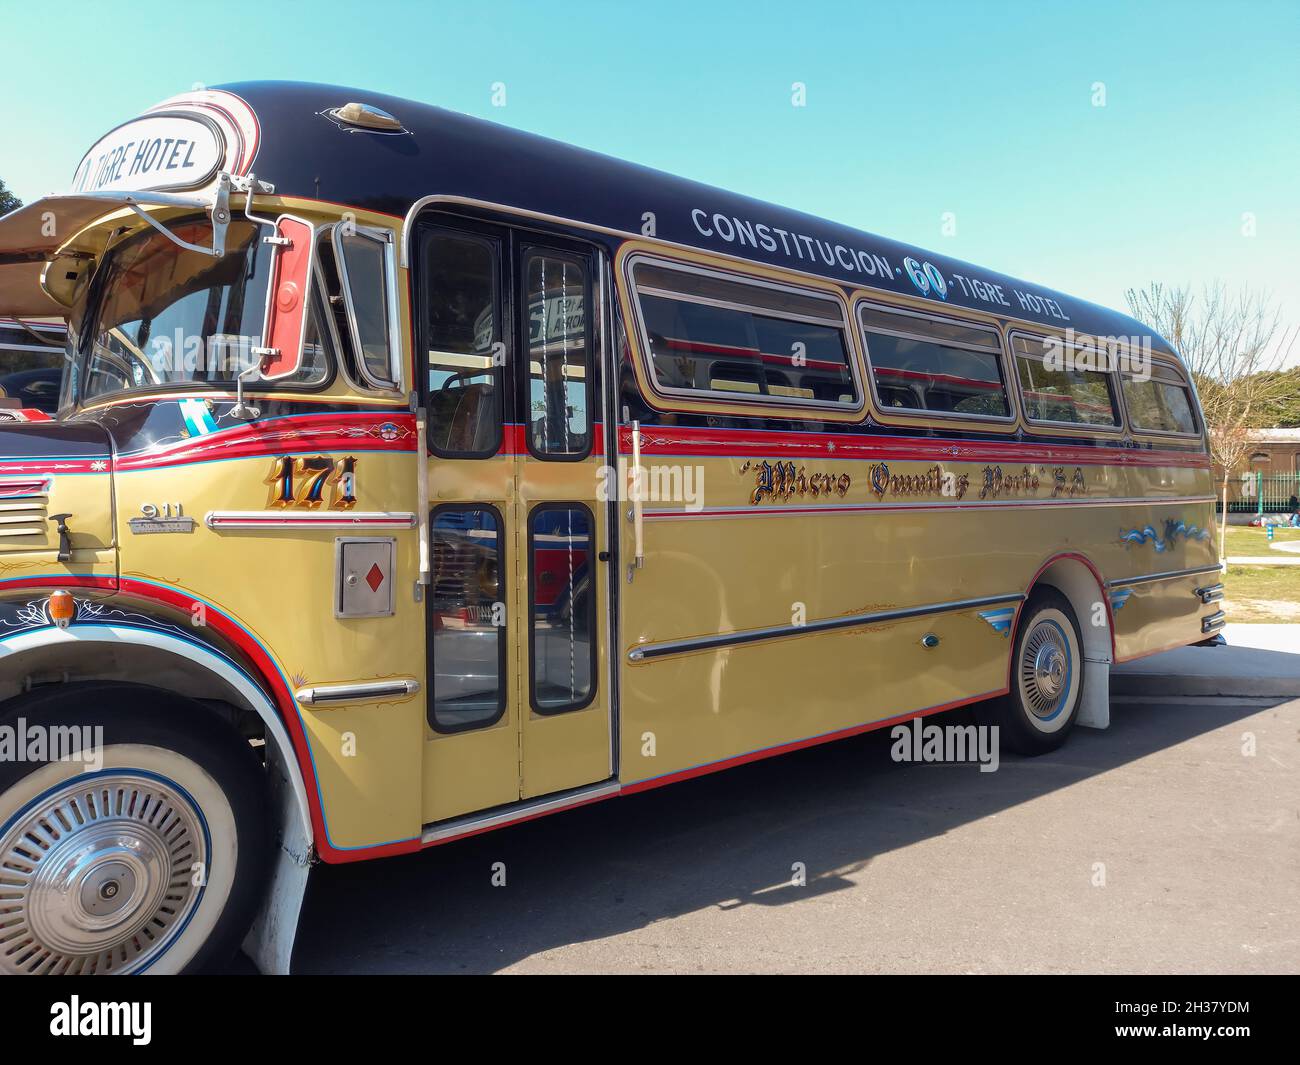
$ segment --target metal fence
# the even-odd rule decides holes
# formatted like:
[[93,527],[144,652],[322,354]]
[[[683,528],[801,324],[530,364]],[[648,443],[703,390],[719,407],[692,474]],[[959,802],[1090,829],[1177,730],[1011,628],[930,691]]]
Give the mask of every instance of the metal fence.
[[[1246,471],[1228,478],[1228,511],[1235,513],[1273,514],[1290,513],[1296,506],[1297,497],[1300,497],[1300,474],[1292,473],[1270,474],[1254,471]],[[1220,499],[1221,485],[1215,484],[1215,498]]]

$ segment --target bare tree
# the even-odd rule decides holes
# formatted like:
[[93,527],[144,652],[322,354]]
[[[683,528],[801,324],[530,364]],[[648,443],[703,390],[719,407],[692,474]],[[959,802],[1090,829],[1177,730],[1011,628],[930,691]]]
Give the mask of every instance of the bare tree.
[[1225,555],[1228,483],[1231,474],[1246,463],[1251,452],[1250,432],[1265,426],[1271,404],[1285,397],[1292,385],[1287,376],[1271,372],[1280,369],[1296,339],[1295,333],[1280,335],[1281,313],[1267,292],[1245,289],[1230,293],[1221,281],[1204,287],[1198,297],[1187,287],[1167,287],[1157,282],[1144,289],[1125,292],[1130,313],[1168,341],[1181,356],[1194,377],[1206,425],[1212,459],[1221,467],[1222,520],[1220,526],[1220,557]]

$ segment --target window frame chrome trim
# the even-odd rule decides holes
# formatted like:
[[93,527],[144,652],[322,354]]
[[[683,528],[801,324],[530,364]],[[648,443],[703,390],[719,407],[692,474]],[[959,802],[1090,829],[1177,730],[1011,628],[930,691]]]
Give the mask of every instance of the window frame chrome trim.
[[[527,687],[528,705],[531,711],[543,717],[554,717],[585,710],[596,702],[599,691],[599,557],[597,518],[593,507],[583,500],[557,500],[548,499],[534,503],[524,514],[526,560],[525,565],[526,583],[528,677]],[[536,518],[544,512],[580,510],[585,513],[589,526],[588,574],[591,585],[588,608],[590,641],[589,658],[590,690],[585,699],[551,707],[539,706],[537,687],[537,670],[539,662],[537,651],[537,573]]]
[[520,349],[519,369],[510,379],[522,404],[529,404],[526,411],[520,411],[525,447],[532,458],[546,462],[584,462],[592,455],[595,442],[595,381],[603,375],[594,362],[598,347],[596,310],[588,305],[584,311],[586,335],[585,341],[584,392],[587,404],[587,426],[585,446],[581,450],[568,452],[541,450],[535,446],[531,413],[533,352],[529,340],[529,270],[533,259],[550,257],[556,260],[566,260],[580,267],[583,277],[584,304],[590,305],[596,298],[593,274],[595,268],[594,245],[578,250],[569,246],[573,241],[547,241],[544,236],[537,236],[531,242],[525,239],[512,239],[513,248],[511,306],[518,304],[517,320],[509,324],[514,331],[513,339]]
[[[319,247],[313,259],[313,279],[318,288],[325,324],[338,374],[348,385],[359,391],[364,391],[366,387],[363,381],[359,381],[348,365],[343,339],[338,329],[338,324],[330,306],[331,298],[328,281]],[[332,248],[332,231],[335,225],[331,224],[320,227],[317,239],[329,241]]]
[[769,309],[746,304],[688,293],[674,292],[670,290],[652,287],[635,289],[638,294],[645,294],[694,304],[755,313],[761,316],[844,329],[845,325],[844,321],[786,312],[778,313]]
[[[638,341],[641,348],[641,363],[653,394],[667,401],[678,399],[789,408],[802,411],[817,410],[839,413],[864,413],[869,409],[853,348],[851,328],[842,291],[836,294],[779,283],[745,274],[685,263],[655,254],[639,251],[627,257],[622,265]],[[692,273],[742,285],[750,285],[825,301],[841,310],[840,321],[817,319],[795,314],[788,315],[749,305],[654,290],[650,294],[696,304],[716,306],[773,318],[804,322],[839,329],[844,347],[845,365],[850,372],[857,395],[851,404],[749,393],[728,392],[712,389],[681,389],[662,385],[658,380],[648,334],[639,298],[641,290],[635,282],[635,265],[646,262],[684,273]]]
[[1107,380],[1117,422],[1112,425],[1099,425],[1083,422],[1070,422],[1030,417],[1018,374],[1018,362],[1019,358],[1032,359],[1040,363],[1046,363],[1042,356],[1020,355],[1015,348],[1015,338],[1020,337],[1047,340],[1058,340],[1064,347],[1075,349],[1082,347],[1079,343],[1068,343],[1063,339],[1015,327],[1007,333],[1007,348],[1019,404],[1026,424],[1047,429],[1058,427],[1073,430],[1093,431],[1122,436],[1126,429],[1126,411],[1119,397],[1120,383],[1116,371],[1090,371],[1104,374]]
[[[370,389],[385,392],[401,392],[400,316],[397,305],[396,243],[392,231],[379,227],[352,224],[334,223],[330,236],[356,362],[356,371]],[[360,330],[353,295],[352,282],[343,245],[343,237],[356,235],[383,245],[383,276],[385,309],[388,327],[388,369],[391,380],[382,380],[375,377],[366,361],[361,343]]]
[[510,617],[512,589],[505,576],[514,559],[507,552],[507,524],[504,511],[493,503],[472,501],[447,501],[435,504],[429,510],[428,529],[430,553],[432,558],[432,539],[438,515],[448,512],[485,511],[492,515],[496,524],[497,540],[498,603],[502,605],[506,623],[496,627],[497,709],[492,718],[451,726],[439,724],[436,711],[437,695],[437,663],[434,644],[433,597],[431,590],[424,595],[422,606],[425,629],[426,674],[428,679],[423,721],[435,736],[455,735],[482,731],[498,726],[509,712],[511,703],[511,646]]
[[509,226],[497,221],[457,218],[439,209],[434,202],[431,217],[422,221],[417,215],[412,240],[423,241],[416,251],[423,258],[428,243],[442,236],[487,248],[490,259],[494,343],[500,345],[502,357],[499,364],[490,361],[486,371],[491,374],[493,403],[496,416],[495,433],[490,447],[481,451],[463,451],[444,448],[433,440],[434,421],[429,417],[433,391],[428,384],[433,354],[460,357],[466,354],[428,346],[428,279],[423,275],[427,262],[422,261],[414,271],[410,266],[412,301],[412,333],[414,346],[415,390],[421,398],[427,423],[426,457],[482,461],[507,455],[507,433],[516,381],[514,362],[516,335],[511,310],[513,294],[513,242]]
[[[1010,369],[1007,362],[1009,346],[1003,343],[1002,330],[995,325],[896,307],[876,302],[865,296],[860,296],[851,303],[851,312],[861,346],[872,399],[877,410],[888,418],[921,419],[931,417],[954,421],[973,421],[995,426],[1014,425],[1018,417],[1017,390],[1010,386]],[[945,346],[997,357],[1002,373],[1002,385],[1009,413],[1004,416],[987,415],[914,408],[887,407],[881,400],[877,390],[868,337],[868,331],[861,318],[861,309],[866,308],[941,323],[958,325],[992,333],[997,339],[996,351],[954,341],[937,341]],[[904,339],[936,342],[935,339],[908,333],[877,329],[872,331]]]
[[1133,421],[1123,387],[1125,374],[1120,373],[1116,374],[1126,425],[1133,436],[1173,438],[1188,441],[1200,441],[1204,445],[1206,441],[1204,416],[1199,401],[1199,396],[1189,373],[1185,372],[1182,366],[1169,360],[1153,356],[1152,363],[1174,368],[1182,379],[1180,384],[1176,385],[1172,382],[1158,382],[1182,388],[1191,401],[1190,406],[1191,412],[1199,427],[1195,432],[1190,433],[1174,430],[1151,429],[1140,427]]

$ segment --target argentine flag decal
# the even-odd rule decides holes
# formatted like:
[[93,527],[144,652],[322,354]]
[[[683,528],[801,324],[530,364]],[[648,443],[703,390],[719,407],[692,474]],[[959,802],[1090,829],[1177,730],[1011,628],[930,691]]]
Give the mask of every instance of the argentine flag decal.
[[179,407],[184,421],[187,434],[192,437],[207,435],[216,430],[217,426],[205,401],[198,399],[188,399],[180,401]]

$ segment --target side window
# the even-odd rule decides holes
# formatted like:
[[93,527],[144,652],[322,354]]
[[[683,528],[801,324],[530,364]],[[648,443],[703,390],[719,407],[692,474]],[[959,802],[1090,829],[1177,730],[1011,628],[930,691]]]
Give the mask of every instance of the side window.
[[731,279],[713,273],[669,267],[653,262],[638,262],[632,270],[637,303],[656,388],[665,393],[721,395],[734,399],[854,407],[861,398],[849,359],[842,312],[838,301],[821,295]]
[[298,376],[309,381],[324,381],[329,375],[332,361],[331,353],[335,350],[329,331],[324,302],[326,298],[317,278],[317,284],[313,286],[307,324],[305,332],[302,365]]
[[397,387],[398,376],[395,355],[397,348],[392,308],[393,287],[392,248],[387,234],[354,226],[335,225],[333,238],[343,293],[347,304],[350,335],[360,371],[371,387],[390,389]]
[[505,662],[506,658],[502,528],[500,514],[492,507],[449,506],[436,509],[431,518],[431,571],[428,644],[432,678],[429,707],[429,725],[438,732],[453,732],[488,726],[499,719],[505,708]]
[[1155,363],[1149,379],[1140,380],[1126,373],[1122,378],[1122,387],[1131,427],[1140,430],[1171,433],[1194,434],[1198,432],[1197,422],[1190,393],[1176,370]]
[[995,330],[946,319],[933,319],[864,304],[859,313],[873,383],[880,406],[887,409],[989,418],[1010,419],[1010,407],[1002,369],[1000,337]]
[[63,331],[41,325],[30,325],[17,320],[12,327],[0,320],[0,396],[17,402],[17,406],[37,409],[50,414],[56,414],[67,339]]
[[588,270],[583,260],[550,251],[528,251],[524,256],[528,390],[528,445],[534,453],[549,457],[583,457],[590,451],[592,380],[590,349],[592,341]]
[[1030,420],[1118,428],[1120,421],[1111,373],[1066,364],[1070,349],[1048,344],[1042,338],[1017,335],[1011,340],[1026,418]]
[[595,693],[595,566],[593,556],[594,525],[590,511],[583,505],[566,503],[538,505],[531,511],[528,536],[532,674],[530,687],[531,705],[538,713],[549,714],[579,709],[591,703]]
[[499,245],[493,240],[433,229],[425,231],[421,252],[423,337],[428,350],[428,438],[434,451],[445,456],[483,457],[497,453],[502,433],[502,371],[505,347],[502,341]]

